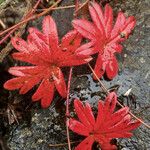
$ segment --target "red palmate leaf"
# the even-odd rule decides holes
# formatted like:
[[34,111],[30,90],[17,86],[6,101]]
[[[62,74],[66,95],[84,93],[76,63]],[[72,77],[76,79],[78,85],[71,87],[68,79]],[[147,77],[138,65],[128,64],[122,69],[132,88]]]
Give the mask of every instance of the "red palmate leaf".
[[118,71],[118,64],[116,59],[114,55],[116,53],[120,53],[122,49],[122,47],[121,42],[128,38],[129,34],[130,34],[134,27],[136,22],[134,17],[132,16],[126,18],[123,12],[118,12],[118,16],[116,21],[113,26],[113,13],[112,9],[109,5],[109,4],[106,5],[104,11],[102,9],[98,3],[94,2],[89,6],[89,8],[90,14],[93,21],[94,22],[90,22],[84,19],[77,19],[73,20],[73,25],[76,30],[86,38],[90,40],[90,44],[94,45],[93,46],[93,49],[91,49],[80,52],[82,55],[98,53],[98,57],[95,66],[94,70],[100,79],[106,71],[106,73],[108,78],[111,79],[115,77]]
[[46,16],[43,21],[43,33],[39,31],[35,28],[29,28],[29,34],[27,38],[27,42],[20,38],[16,37],[12,38],[12,44],[19,52],[13,53],[13,58],[18,60],[27,62],[32,64],[34,66],[29,66],[11,67],[8,72],[17,77],[7,81],[4,85],[5,89],[11,90],[20,89],[20,94],[24,94],[36,85],[40,84],[37,90],[32,98],[34,102],[35,101],[41,100],[41,104],[44,109],[49,106],[53,98],[54,92],[55,87],[59,93],[62,97],[66,97],[66,84],[60,67],[80,65],[88,62],[92,59],[90,56],[86,56],[78,57],[80,56],[79,52],[85,51],[85,49],[90,49],[91,45],[87,44],[80,46],[82,38],[77,31],[73,30],[66,34],[62,39],[61,44],[59,44],[58,36],[57,31],[56,25],[54,21],[50,16]]
[[94,141],[97,141],[100,145],[103,150],[112,150],[116,149],[116,145],[111,145],[110,142],[113,138],[127,138],[132,136],[132,135],[131,131],[135,129],[140,126],[141,123],[138,121],[133,121],[128,113],[129,113],[129,108],[125,107],[115,112],[116,102],[117,102],[117,98],[116,94],[112,91],[106,98],[104,102],[100,100],[98,104],[98,112],[96,120],[95,119],[89,103],[86,103],[84,106],[81,101],[76,99],[74,102],[75,111],[79,119],[79,121],[76,120],[72,118],[68,121],[68,125],[71,130],[81,135],[86,136],[86,139],[81,142],[75,149],[76,150],[82,150],[80,149],[87,150],[91,150],[92,144],[93,146]]

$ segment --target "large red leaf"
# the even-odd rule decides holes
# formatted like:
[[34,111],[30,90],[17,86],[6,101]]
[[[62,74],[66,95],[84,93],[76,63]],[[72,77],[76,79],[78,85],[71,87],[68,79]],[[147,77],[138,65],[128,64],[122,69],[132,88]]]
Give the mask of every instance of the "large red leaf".
[[129,108],[127,107],[121,109],[115,112],[115,109],[117,101],[117,95],[113,92],[109,94],[108,95],[104,102],[100,101],[99,100],[98,108],[98,112],[96,120],[96,123],[90,106],[87,102],[85,107],[81,101],[76,99],[74,102],[75,111],[79,119],[79,121],[76,120],[71,118],[69,121],[68,125],[70,129],[78,134],[85,136],[86,136],[86,139],[77,146],[77,149],[82,149],[86,148],[90,150],[92,149],[92,145],[94,141],[98,141],[100,145],[103,150],[112,150],[116,149],[116,145],[111,145],[110,142],[113,138],[128,138],[132,136],[132,132],[130,132],[140,126],[141,123],[138,121],[133,121],[130,115],[129,114]]
[[92,41],[92,47],[95,49],[88,51],[84,51],[80,54],[86,55],[97,53],[99,53],[99,55],[96,62],[94,71],[96,72],[99,78],[101,78],[105,72],[106,72],[108,79],[112,79],[117,75],[118,71],[118,64],[116,59],[114,55],[116,53],[120,53],[122,49],[121,42],[128,38],[129,34],[130,34],[134,27],[136,22],[134,17],[132,16],[126,18],[123,12],[119,12],[115,23],[113,23],[113,12],[111,7],[107,4],[104,9],[104,12],[101,7],[98,3],[94,2],[89,6],[89,8],[90,14],[93,22],[81,19],[76,19],[72,22],[75,29],[82,35],[86,38],[90,40],[90,44]]
[[81,49],[80,52],[91,49],[91,45],[89,45],[84,48],[79,48],[82,47],[81,43],[82,37],[77,31],[73,30],[67,33],[62,39],[62,43],[59,44],[57,29],[55,22],[51,16],[46,16],[43,21],[42,30],[43,28],[43,33],[38,30],[39,29],[33,28],[29,28],[29,34],[27,38],[27,42],[20,38],[16,37],[12,38],[12,44],[19,52],[13,54],[13,58],[18,60],[27,62],[33,65],[31,66],[27,66],[13,67],[9,69],[9,73],[17,77],[7,81],[4,85],[5,89],[11,90],[20,89],[20,94],[24,94],[36,85],[40,84],[36,92],[32,97],[33,101],[41,100],[41,105],[45,108],[49,106],[53,98],[55,88],[64,99],[66,96],[66,85],[63,74],[62,75],[61,68],[63,67],[70,66],[74,66],[84,64],[88,62],[92,59],[89,55],[83,56],[78,54],[77,50]]

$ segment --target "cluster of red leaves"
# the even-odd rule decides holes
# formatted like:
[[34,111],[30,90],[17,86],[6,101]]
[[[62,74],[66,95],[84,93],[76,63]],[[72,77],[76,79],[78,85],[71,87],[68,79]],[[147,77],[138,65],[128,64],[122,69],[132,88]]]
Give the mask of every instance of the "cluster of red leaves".
[[141,123],[139,121],[131,120],[131,116],[127,113],[129,113],[129,108],[125,107],[115,112],[114,112],[116,105],[117,101],[117,97],[115,93],[111,92],[107,97],[104,102],[100,100],[98,104],[98,112],[96,120],[95,119],[89,103],[85,103],[85,107],[80,100],[76,99],[74,102],[75,111],[79,119],[79,121],[76,120],[71,118],[68,122],[68,125],[71,130],[81,135],[86,136],[86,140],[85,138],[75,149],[76,150],[91,150],[93,145],[94,141],[98,142],[103,150],[112,150],[116,149],[116,145],[111,145],[110,142],[113,138],[128,138],[132,136],[132,135],[131,131],[136,128],[140,126]]
[[94,70],[98,77],[101,78],[106,71],[106,73],[108,78],[111,79],[115,77],[117,75],[118,71],[118,64],[116,59],[114,55],[116,53],[120,53],[122,49],[121,41],[122,42],[128,38],[129,34],[130,34],[134,27],[136,22],[134,17],[132,16],[126,18],[124,13],[119,11],[118,16],[116,22],[113,27],[113,11],[111,7],[110,7],[108,3],[105,7],[104,12],[103,11],[99,4],[93,2],[89,7],[90,14],[93,21],[94,22],[90,22],[84,19],[76,19],[73,21],[73,25],[76,30],[82,35],[86,38],[90,40],[89,45],[93,46],[93,49],[89,51],[86,50],[79,53],[83,55],[83,56],[98,53],[98,57],[95,66]]
[[[60,45],[59,42],[56,25],[54,21],[50,16],[46,16],[43,21],[42,32],[39,31],[35,28],[29,28],[29,34],[26,41],[17,37],[12,38],[12,45],[19,51],[13,54],[14,59],[26,62],[32,64],[32,66],[28,66],[12,67],[9,69],[9,73],[17,77],[7,81],[4,85],[5,89],[11,90],[20,89],[20,94],[24,94],[37,85],[40,85],[32,97],[33,101],[41,100],[41,106],[44,108],[48,107],[52,101],[55,89],[56,88],[60,95],[64,98],[66,97],[66,85],[63,74],[61,70],[62,67],[67,67],[79,65],[87,63],[93,58],[90,55],[98,53],[98,58],[94,70],[100,79],[105,72],[110,80],[115,77],[118,71],[118,64],[114,53],[120,53],[122,49],[121,42],[128,38],[128,37],[135,25],[135,20],[133,16],[126,18],[122,12],[119,13],[115,24],[113,26],[113,12],[111,7],[107,4],[103,12],[102,8],[96,3],[91,3],[89,9],[93,22],[81,19],[76,19],[72,22],[75,29],[67,33],[62,39]],[[140,125],[140,121],[132,121],[130,116],[128,107],[123,108],[118,111],[114,112],[116,106],[117,98],[116,93],[110,93],[103,104],[103,101],[99,101],[97,119],[95,119],[90,106],[88,103],[84,106],[79,99],[74,101],[75,110],[80,121],[73,119],[69,119],[68,125],[71,130],[79,134],[88,137],[76,147],[76,150],[91,150],[94,141],[97,141],[103,150],[111,150],[116,149],[116,146],[109,143],[114,138],[120,138],[131,137],[132,135],[131,131]],[[81,45],[82,40],[82,36],[90,40],[88,43]]]
[[[11,67],[8,72],[17,77],[10,80],[5,83],[4,86],[6,89],[11,90],[20,89],[20,94],[24,94],[36,85],[40,84],[37,90],[33,96],[32,95],[32,100],[35,101],[41,100],[41,104],[43,108],[48,107],[53,99],[54,92],[55,86],[59,93],[62,97],[66,97],[66,86],[64,78],[60,68],[68,66],[72,66],[84,64],[88,62],[92,59],[90,56],[91,55],[98,52],[99,53],[97,61],[95,67],[95,73],[101,78],[105,71],[106,71],[108,78],[112,79],[116,75],[118,71],[118,65],[114,53],[121,51],[122,47],[119,43],[126,39],[134,27],[135,23],[134,17],[130,17],[126,19],[124,14],[121,11],[118,15],[116,23],[113,28],[113,15],[112,8],[106,4],[104,14],[101,8],[97,3],[92,3],[89,8],[93,23],[85,20],[74,20],[73,25],[76,30],[72,30],[63,37],[60,45],[59,43],[56,25],[53,19],[49,16],[44,18],[42,28],[44,33],[42,33],[35,28],[29,28],[29,34],[27,38],[27,42],[20,38],[16,37],[12,38],[12,44],[19,52],[13,54],[13,58],[19,60],[27,62],[33,65],[31,66]],[[81,45],[82,38],[81,35],[91,40],[90,42],[83,45]]]
[[9,80],[4,84],[4,88],[11,90],[20,89],[20,94],[24,94],[36,85],[40,84],[38,88],[32,97],[32,101],[37,101],[41,99],[41,104],[44,109],[49,106],[53,98],[54,91],[55,86],[60,95],[64,98],[66,97],[66,84],[64,79],[63,74],[60,68],[67,66],[72,66],[84,64],[88,62],[93,58],[89,57],[91,56],[79,57],[78,51],[83,51],[81,50],[89,49],[89,45],[85,44],[81,46],[81,42],[82,38],[77,31],[73,30],[67,33],[62,39],[60,46],[59,43],[56,25],[54,21],[50,16],[46,16],[43,21],[43,27],[42,25],[43,33],[42,33],[35,28],[29,28],[29,34],[27,38],[27,42],[20,38],[16,37],[12,38],[12,44],[19,52],[13,54],[13,59],[24,61],[29,63],[34,66],[28,66],[12,67],[9,69],[9,73],[17,77],[16,78]]

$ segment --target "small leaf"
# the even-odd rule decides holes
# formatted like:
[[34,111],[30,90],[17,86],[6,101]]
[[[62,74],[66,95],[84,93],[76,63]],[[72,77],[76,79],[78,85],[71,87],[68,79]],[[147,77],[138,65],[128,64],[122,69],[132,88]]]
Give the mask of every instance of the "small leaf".
[[97,117],[95,122],[94,116],[92,113],[90,105],[87,102],[85,106],[84,106],[81,101],[76,99],[74,103],[75,110],[79,119],[79,121],[76,120],[71,118],[69,121],[68,127],[73,131],[77,133],[78,134],[86,136],[86,139],[81,142],[75,149],[85,149],[91,150],[92,148],[93,142],[95,141],[99,143],[101,147],[101,149],[107,149],[112,150],[116,149],[116,145],[111,145],[110,142],[113,138],[128,138],[132,136],[132,135],[131,131],[135,129],[140,126],[141,123],[138,121],[133,121],[128,113],[129,113],[129,108],[127,107],[121,109],[115,112],[114,112],[116,105],[117,100],[117,96],[114,92],[110,92],[112,93],[109,93],[104,102],[103,104],[103,101],[99,101],[98,106],[98,112]]

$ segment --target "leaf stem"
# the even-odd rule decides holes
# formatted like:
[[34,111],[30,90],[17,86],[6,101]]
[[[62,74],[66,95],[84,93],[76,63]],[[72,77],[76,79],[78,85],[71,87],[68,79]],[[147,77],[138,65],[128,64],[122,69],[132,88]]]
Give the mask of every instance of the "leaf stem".
[[108,90],[101,80],[100,80],[95,72],[89,63],[88,64],[88,65],[90,69],[100,84],[101,87],[103,91],[107,94],[109,94],[109,91]]
[[[109,91],[100,79],[99,79],[97,75],[89,63],[88,64],[88,65],[90,69],[100,84],[101,87],[103,91],[107,94],[109,94]],[[133,117],[144,125],[148,128],[150,128],[150,126],[139,118],[135,116],[132,112],[129,111],[129,114]],[[120,103],[121,102],[117,101],[117,104],[123,108],[124,107],[126,107]]]
[[70,117],[69,107],[69,103],[70,89],[71,82],[72,74],[73,67],[71,67],[69,73],[68,83],[67,92],[66,105],[66,125],[67,137],[68,145],[68,149],[71,150],[71,145],[70,140],[69,129],[67,124],[68,120],[69,115]]
[[67,92],[66,106],[66,116],[69,117],[70,116],[69,107],[69,102],[70,90],[71,80],[72,76],[72,72],[73,68],[71,66],[69,73],[68,83]]

